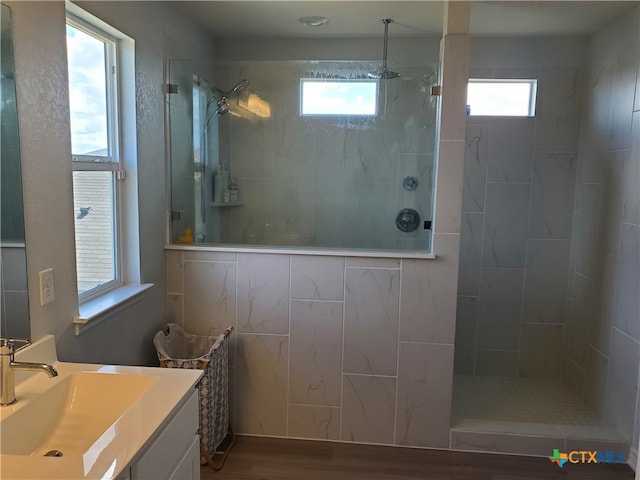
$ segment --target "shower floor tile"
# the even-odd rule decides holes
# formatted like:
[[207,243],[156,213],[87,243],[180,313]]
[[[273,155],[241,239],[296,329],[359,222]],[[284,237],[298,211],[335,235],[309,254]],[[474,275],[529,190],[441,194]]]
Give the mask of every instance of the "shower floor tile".
[[466,419],[506,422],[540,423],[562,425],[599,426],[601,422],[597,415],[588,407],[565,385],[560,380],[548,379],[533,379],[502,377],[491,377],[455,375],[453,385],[453,406],[452,415],[454,422]]

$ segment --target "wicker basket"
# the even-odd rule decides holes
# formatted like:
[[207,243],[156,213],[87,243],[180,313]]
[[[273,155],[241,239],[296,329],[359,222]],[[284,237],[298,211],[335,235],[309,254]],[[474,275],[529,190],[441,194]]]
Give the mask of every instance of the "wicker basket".
[[162,368],[204,369],[204,374],[197,386],[199,393],[199,428],[201,459],[202,464],[207,463],[217,470],[221,469],[234,442],[234,437],[229,420],[228,381],[228,340],[234,328],[230,326],[220,336],[199,336],[186,333],[180,326],[174,323],[168,323],[165,328],[154,335],[153,342]]

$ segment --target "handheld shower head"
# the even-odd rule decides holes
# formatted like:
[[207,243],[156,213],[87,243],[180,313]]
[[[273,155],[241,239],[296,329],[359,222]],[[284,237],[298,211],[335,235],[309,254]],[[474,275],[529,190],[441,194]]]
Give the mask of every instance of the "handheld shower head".
[[214,93],[218,94],[222,98],[230,99],[231,98],[237,98],[242,96],[246,91],[251,83],[247,79],[243,79],[234,86],[234,87],[227,91],[224,91],[216,87],[213,88]]
[[250,83],[247,79],[243,79],[234,86],[229,92],[225,93],[225,96],[231,98],[239,97],[243,95],[249,87]]

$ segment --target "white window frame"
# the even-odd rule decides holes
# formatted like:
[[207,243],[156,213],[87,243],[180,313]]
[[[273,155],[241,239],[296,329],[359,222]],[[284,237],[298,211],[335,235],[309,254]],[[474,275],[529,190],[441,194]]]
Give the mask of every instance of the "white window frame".
[[120,143],[121,129],[118,67],[118,40],[105,32],[98,26],[67,12],[66,23],[79,30],[105,43],[105,64],[107,127],[107,156],[81,155],[72,155],[72,171],[108,171],[113,172],[114,185],[112,210],[113,214],[114,268],[114,279],[78,294],[79,303],[88,301],[122,285],[122,258],[121,215],[122,207],[120,183],[125,177],[122,167]]
[[512,115],[483,113],[479,114],[473,114],[473,108],[471,108],[470,116],[502,116],[525,117],[535,117],[535,112],[537,93],[537,79],[525,79],[485,78],[469,78],[468,85],[473,84],[492,83],[497,84],[501,83],[506,84],[529,84],[528,114],[524,115]]
[[118,68],[112,71],[114,81],[109,94],[114,100],[117,115],[113,115],[108,122],[117,121],[110,126],[117,136],[117,142],[110,146],[109,157],[78,155],[71,159],[74,171],[84,170],[91,171],[102,170],[114,172],[117,203],[114,207],[114,216],[117,220],[116,252],[118,279],[78,296],[78,314],[73,320],[77,336],[141,300],[145,291],[153,287],[153,283],[142,283],[140,243],[139,199],[138,184],[137,115],[135,71],[135,40],[69,1],[65,1],[67,18],[86,25],[90,29],[115,42],[116,48],[115,52]]

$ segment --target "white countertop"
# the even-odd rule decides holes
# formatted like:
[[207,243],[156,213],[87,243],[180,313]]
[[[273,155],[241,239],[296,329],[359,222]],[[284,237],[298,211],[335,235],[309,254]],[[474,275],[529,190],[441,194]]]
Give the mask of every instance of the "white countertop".
[[[23,378],[17,378],[16,390],[17,404],[0,408],[0,419],[4,419],[27,405],[40,394],[75,372],[99,372],[157,376],[157,380],[132,406],[128,408],[98,440],[81,455],[75,454],[59,457],[30,456],[22,455],[0,455],[0,479],[109,479],[117,477],[131,462],[144,445],[166,424],[169,416],[181,406],[202,375],[200,370],[70,363],[52,362],[60,375],[54,378],[49,378],[41,373]],[[29,425],[24,425],[25,431],[29,429]],[[28,359],[22,356],[23,361]]]

